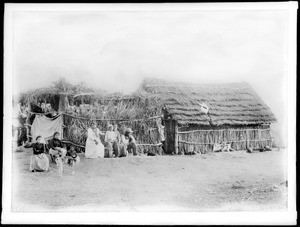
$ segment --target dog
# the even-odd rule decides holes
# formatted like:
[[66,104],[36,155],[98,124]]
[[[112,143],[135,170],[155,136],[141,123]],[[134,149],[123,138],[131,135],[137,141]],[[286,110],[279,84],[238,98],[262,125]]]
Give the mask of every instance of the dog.
[[63,159],[61,154],[57,155],[54,155],[54,160],[57,166],[59,176],[62,177],[63,173],[63,166],[64,162],[63,164]]
[[77,166],[79,162],[80,161],[76,158],[77,159],[73,158],[69,158],[71,159],[68,159],[67,163],[72,170],[72,175],[76,174],[75,173],[75,166]]
[[75,171],[75,166],[77,166],[79,164],[80,160],[79,156],[78,156],[74,146],[71,146],[69,151],[67,152],[66,161],[66,162],[72,170],[72,175],[74,175]]

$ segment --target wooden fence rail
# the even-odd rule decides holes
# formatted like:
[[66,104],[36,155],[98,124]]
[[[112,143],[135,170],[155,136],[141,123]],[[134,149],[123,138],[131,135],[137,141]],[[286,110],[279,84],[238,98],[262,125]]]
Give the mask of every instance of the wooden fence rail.
[[219,130],[200,130],[184,131],[179,131],[178,134],[186,134],[198,132],[221,132],[225,131],[232,132],[236,132],[251,131],[268,131],[271,129],[223,129]]
[[[213,145],[216,143],[203,143],[191,142],[179,140],[178,142],[181,143],[189,144],[200,145]],[[272,141],[272,139],[267,139],[263,140],[248,140],[250,142],[259,142]],[[240,143],[247,142],[247,140],[242,140],[240,141],[226,141],[226,143]]]

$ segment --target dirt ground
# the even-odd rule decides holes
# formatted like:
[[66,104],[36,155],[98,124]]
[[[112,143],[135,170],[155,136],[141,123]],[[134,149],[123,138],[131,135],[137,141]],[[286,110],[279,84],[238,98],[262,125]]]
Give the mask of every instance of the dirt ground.
[[29,165],[32,148],[13,154],[13,172],[12,211],[19,212],[58,211],[187,211],[270,211],[287,209],[287,181],[285,161],[286,157],[285,150],[274,150],[261,153],[248,153],[240,151],[204,154],[189,156],[143,156],[107,159],[85,159],[80,153],[81,161],[73,176],[69,167],[65,165],[63,177],[59,177],[55,164],[51,163],[49,172],[29,172]]

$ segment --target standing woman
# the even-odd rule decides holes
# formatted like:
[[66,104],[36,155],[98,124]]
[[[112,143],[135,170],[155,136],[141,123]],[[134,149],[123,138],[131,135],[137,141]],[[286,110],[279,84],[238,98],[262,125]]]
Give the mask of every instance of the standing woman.
[[85,151],[85,157],[88,158],[104,158],[104,146],[102,143],[100,139],[100,135],[104,135],[105,134],[101,133],[97,126],[95,122],[92,122],[90,129],[89,127],[88,130]]
[[42,138],[41,136],[37,136],[36,139],[36,143],[33,144],[33,155],[31,156],[30,169],[32,172],[37,171],[48,171],[49,169],[49,160],[45,153],[46,152],[46,148],[44,143],[42,143]]

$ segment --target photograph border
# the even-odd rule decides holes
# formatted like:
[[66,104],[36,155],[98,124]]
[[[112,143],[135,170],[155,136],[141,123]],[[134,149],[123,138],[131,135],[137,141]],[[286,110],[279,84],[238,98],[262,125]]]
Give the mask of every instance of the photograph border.
[[296,224],[297,219],[296,204],[296,50],[297,12],[298,6],[298,2],[278,2],[276,3],[189,3],[143,4],[12,4],[14,3],[5,4],[4,27],[4,125],[3,132],[10,132],[12,123],[12,98],[14,67],[13,55],[14,51],[13,40],[13,13],[19,11],[73,11],[75,12],[84,11],[173,11],[208,10],[284,10],[288,11],[288,70],[287,74],[288,96],[287,115],[288,123],[288,139],[286,148],[288,152],[288,210],[283,212],[101,212],[51,212],[51,216],[48,212],[42,212],[38,214],[28,212],[24,213],[11,211],[11,207],[12,195],[11,191],[12,183],[11,175],[12,158],[11,145],[12,137],[11,133],[3,133],[3,166],[2,205],[3,209],[2,216],[2,224],[150,224],[154,225],[159,224],[181,224],[200,225],[204,224],[223,225],[250,224],[248,225],[265,224],[277,225]]

